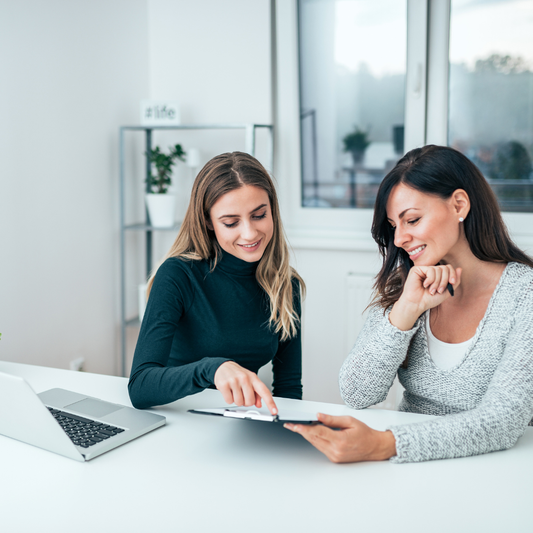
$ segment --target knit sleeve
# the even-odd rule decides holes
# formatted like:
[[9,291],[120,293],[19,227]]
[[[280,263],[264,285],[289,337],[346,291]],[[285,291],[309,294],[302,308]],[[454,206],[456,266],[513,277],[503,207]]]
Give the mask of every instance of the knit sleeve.
[[518,302],[513,324],[503,356],[492,378],[486,393],[478,406],[471,410],[449,415],[432,420],[408,425],[389,427],[396,439],[397,456],[390,459],[394,462],[410,462],[469,456],[507,449],[513,446],[524,432],[533,416],[533,284],[523,292]]
[[389,309],[384,315],[382,309],[372,308],[351,352],[340,369],[339,382],[341,395],[346,404],[357,409],[365,408],[385,400],[399,367],[406,357],[411,340],[420,326],[420,318],[411,330],[401,331],[389,322]]

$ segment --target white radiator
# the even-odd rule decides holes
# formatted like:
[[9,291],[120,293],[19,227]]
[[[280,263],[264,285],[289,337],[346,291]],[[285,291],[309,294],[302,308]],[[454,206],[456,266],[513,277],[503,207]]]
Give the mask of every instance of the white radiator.
[[346,326],[345,330],[346,348],[346,355],[350,352],[354,344],[356,339],[364,324],[367,312],[365,310],[370,302],[372,295],[372,291],[373,277],[366,275],[348,273],[346,280]]
[[[367,307],[371,300],[372,296],[372,287],[374,280],[371,276],[367,275],[348,273],[346,280],[346,295],[345,334],[346,354],[349,354],[364,324],[368,310]],[[396,377],[386,399],[373,407],[385,409],[396,410],[403,394],[404,389]]]

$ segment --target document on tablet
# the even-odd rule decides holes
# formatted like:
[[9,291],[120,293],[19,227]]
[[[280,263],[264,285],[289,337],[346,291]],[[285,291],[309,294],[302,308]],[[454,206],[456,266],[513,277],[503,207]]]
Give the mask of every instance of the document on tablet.
[[277,415],[272,415],[267,408],[231,407],[224,408],[198,409],[190,409],[189,413],[216,416],[221,416],[229,418],[251,420],[280,423],[289,423],[308,424],[319,423],[316,414],[296,411],[281,410]]

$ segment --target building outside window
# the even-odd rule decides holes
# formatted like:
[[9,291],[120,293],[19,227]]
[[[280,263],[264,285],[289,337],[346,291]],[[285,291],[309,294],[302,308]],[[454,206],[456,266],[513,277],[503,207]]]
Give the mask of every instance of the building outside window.
[[299,36],[301,127],[302,205],[308,207],[343,208],[372,208],[379,183],[403,153],[406,62],[407,0],[299,0]]
[[497,1],[473,2],[469,0],[451,0],[450,32],[449,116],[448,143],[464,153],[480,168],[498,197],[502,209],[506,211],[533,211],[533,1]]
[[[446,143],[461,151],[479,166],[495,192],[504,211],[533,212],[533,3],[529,0],[444,0],[440,3],[417,0],[298,0],[298,45],[300,96],[301,208],[372,209],[379,183],[405,151],[428,142]],[[417,47],[407,45],[416,41],[429,48],[420,52],[424,59],[416,59]],[[443,125],[441,135],[428,135],[440,121]],[[421,120],[407,108],[418,105],[423,115]],[[446,96],[440,103],[430,95],[440,91]],[[413,22],[413,12],[419,13],[418,22]],[[445,51],[439,56],[434,52],[437,48]]]

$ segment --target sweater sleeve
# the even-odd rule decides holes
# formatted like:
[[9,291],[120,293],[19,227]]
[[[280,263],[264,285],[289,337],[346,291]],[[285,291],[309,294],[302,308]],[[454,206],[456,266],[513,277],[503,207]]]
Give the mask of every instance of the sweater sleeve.
[[301,380],[302,374],[301,324],[301,295],[300,286],[297,280],[293,277],[292,286],[293,284],[294,308],[299,320],[297,327],[297,331],[295,336],[279,343],[277,352],[272,362],[273,366],[273,396],[295,399],[302,399],[302,384]]
[[378,403],[385,399],[392,385],[398,369],[405,359],[411,340],[420,326],[420,317],[412,329],[407,331],[401,331],[389,322],[389,309],[384,315],[382,309],[372,308],[363,328],[359,335],[353,348],[340,370],[339,383],[341,396],[347,405],[357,409],[362,409]]
[[397,455],[390,460],[394,462],[410,462],[469,456],[507,449],[513,446],[524,432],[533,416],[533,337],[531,330],[533,319],[533,287],[530,286],[520,298],[513,324],[503,356],[492,378],[486,393],[478,406],[471,410],[449,415],[428,421],[389,428],[396,438]]
[[213,384],[215,373],[219,366],[230,359],[206,357],[198,361],[180,366],[167,366],[177,325],[180,319],[190,306],[194,297],[194,291],[183,266],[174,257],[163,263],[157,272],[148,301],[134,355],[128,387],[130,399],[134,407],[141,409],[169,403],[184,397],[201,391]]

